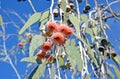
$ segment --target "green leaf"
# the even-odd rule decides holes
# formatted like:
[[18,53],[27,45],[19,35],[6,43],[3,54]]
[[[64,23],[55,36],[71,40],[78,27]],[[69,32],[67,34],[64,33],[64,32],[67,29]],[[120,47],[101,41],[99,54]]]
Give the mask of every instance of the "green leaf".
[[90,75],[89,73],[86,77],[86,79],[90,79]]
[[49,14],[50,14],[48,9],[47,11],[43,12],[41,16],[40,21],[42,21],[48,18]]
[[91,28],[86,27],[86,33],[87,33],[92,36],[93,36],[93,32]]
[[29,55],[30,57],[33,56],[35,50],[42,45],[45,40],[45,38],[41,35],[35,35],[32,39],[31,43],[30,44],[29,51]]
[[94,50],[89,48],[88,51],[88,52],[91,56],[93,60],[97,67],[99,67],[98,64],[97,59],[95,57]]
[[42,65],[41,63],[37,70],[35,74],[34,74],[32,79],[40,79],[40,77],[44,74],[46,66],[47,65],[43,63]]
[[49,19],[45,19],[41,21],[40,24],[39,29],[41,30],[44,26],[44,25],[48,20]]
[[119,64],[120,64],[120,56],[116,56],[115,58],[114,56],[114,60]]
[[32,73],[31,73],[29,78],[27,79],[40,79],[40,77],[44,74],[46,66],[44,63],[42,64],[41,64],[34,69]]
[[40,60],[35,56],[31,57],[25,57],[21,59],[21,62],[30,62],[38,64],[41,64],[41,60]]
[[92,28],[94,35],[97,36],[98,32],[98,28],[97,27],[93,27],[95,28]]
[[38,21],[40,19],[41,13],[34,13],[28,20],[19,32],[19,34],[21,34],[29,27],[34,23]]
[[64,61],[63,58],[59,57],[59,66],[63,66],[64,65]]
[[1,14],[0,17],[0,25],[3,26],[3,20]]
[[68,57],[72,65],[72,68],[75,69],[76,65],[78,65],[78,69],[81,71],[83,67],[83,62],[81,58],[81,56],[77,47],[75,47],[75,40],[70,40],[72,41],[68,40],[67,40],[65,44],[65,48],[68,55]]
[[120,77],[120,73],[119,69],[116,68],[118,67],[113,66],[115,72],[118,78],[119,79]]
[[32,79],[32,78],[36,72],[38,68],[38,65],[32,72],[28,78],[28,79]]
[[39,27],[40,31],[42,27],[43,28],[44,23],[46,23],[49,19],[48,18],[50,14],[48,9],[46,12],[45,10],[44,14],[43,12],[40,19],[40,25]]
[[107,68],[107,72],[109,76],[113,79],[114,79],[114,76],[112,72],[108,69]]
[[66,11],[66,0],[61,0],[60,7],[65,13]]
[[88,26],[88,18],[86,14],[81,14],[81,18],[84,22],[86,26],[87,28]]
[[56,70],[55,66],[52,66],[51,71],[51,79],[55,79]]
[[69,18],[73,25],[74,25],[76,32],[77,35],[79,35],[80,31],[80,21],[77,17],[77,16],[72,15],[74,14],[69,14]]

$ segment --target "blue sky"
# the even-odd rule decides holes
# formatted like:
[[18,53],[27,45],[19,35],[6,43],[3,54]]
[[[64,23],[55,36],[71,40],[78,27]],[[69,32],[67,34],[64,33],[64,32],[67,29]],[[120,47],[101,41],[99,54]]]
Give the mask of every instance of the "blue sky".
[[[12,14],[9,13],[12,11],[13,11],[17,12],[26,22],[27,20],[24,15],[32,14],[34,13],[27,0],[24,2],[20,1],[22,2],[17,2],[17,0],[1,0],[1,4],[0,7],[1,5],[0,14],[2,15],[3,19],[4,22],[7,23],[13,21],[17,24],[18,24],[20,28],[24,25],[23,24],[19,19],[20,18],[16,18],[18,17]],[[115,19],[111,19],[107,20],[107,22],[111,29],[110,32],[108,29],[107,31],[109,38],[110,42],[114,45],[114,47],[118,54],[120,53],[120,49],[119,51],[118,47],[120,44],[120,42],[116,42],[117,39],[120,38],[120,21],[115,21]],[[14,71],[13,70],[9,64],[10,63],[2,62],[0,60],[0,79],[17,79],[17,78]],[[49,8],[51,3],[50,1],[42,0],[32,0],[33,4],[35,7],[36,11],[40,12],[45,10]],[[26,65],[27,63],[22,62],[21,64],[20,60],[23,56],[23,54],[20,54],[16,56],[18,59],[18,60],[17,64],[15,64],[16,68],[17,68],[19,73],[21,74],[19,75],[24,75],[26,69]],[[12,46],[17,44],[17,38],[15,37],[10,37],[7,41],[7,48],[10,49],[11,49]],[[6,28],[7,34],[11,34],[16,33],[17,35],[17,32],[13,25],[10,23],[9,25],[8,23]],[[113,10],[120,13],[120,9],[117,8],[120,7],[120,2],[119,5],[112,6]],[[93,1],[94,0],[88,0],[88,2],[92,5],[90,6],[94,6]],[[98,3],[105,3],[104,0],[99,0],[100,2]],[[80,6],[81,8],[84,7],[84,1]],[[82,9],[80,9],[80,10],[82,14]],[[2,41],[0,41],[0,44],[2,44]],[[7,16],[7,13],[9,14],[9,16]],[[113,0],[108,0],[111,1],[115,1]],[[16,62],[13,60],[14,63]],[[13,56],[10,57],[13,58]],[[54,0],[56,1],[58,0]],[[6,14],[5,12],[7,12]],[[1,27],[0,29],[1,31]],[[9,51],[8,53],[10,53]]]

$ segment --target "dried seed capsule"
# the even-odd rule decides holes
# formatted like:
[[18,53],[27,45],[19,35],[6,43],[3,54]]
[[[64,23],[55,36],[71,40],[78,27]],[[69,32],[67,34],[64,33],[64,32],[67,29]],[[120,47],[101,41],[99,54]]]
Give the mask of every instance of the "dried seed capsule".
[[99,46],[98,50],[101,52],[104,52],[105,48],[103,46]]
[[54,17],[58,17],[58,9],[54,9],[53,12]]
[[70,10],[71,10],[69,5],[66,5],[66,12],[70,12]]
[[74,7],[74,4],[72,3],[69,4],[71,9],[75,8]]
[[116,52],[113,48],[112,50],[111,48],[110,53],[113,57],[117,56]]
[[90,9],[90,4],[86,4],[85,9],[88,10]]
[[104,46],[108,44],[108,43],[107,39],[103,38],[101,41],[101,44]]

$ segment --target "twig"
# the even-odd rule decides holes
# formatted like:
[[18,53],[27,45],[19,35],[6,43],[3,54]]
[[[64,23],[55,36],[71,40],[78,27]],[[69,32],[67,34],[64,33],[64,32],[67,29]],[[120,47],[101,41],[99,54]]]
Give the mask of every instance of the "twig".
[[52,20],[53,21],[54,21],[53,10],[54,9],[52,9],[54,4],[54,0],[52,0],[52,2],[50,8],[50,12]]
[[2,28],[4,34],[2,38],[3,38],[3,49],[8,61],[9,61],[9,62],[11,66],[15,72],[18,78],[18,79],[22,79],[21,78],[19,74],[12,61],[10,57],[8,56],[6,46],[6,39],[5,32],[6,34],[5,29],[5,27],[3,25]]
[[11,11],[9,12],[17,16],[24,25],[25,21],[18,13],[13,10],[14,11]]
[[80,19],[80,14],[78,2],[79,1],[75,0],[76,2],[76,6],[78,15],[79,21]]
[[58,79],[61,79],[60,75],[59,64],[58,58],[59,48],[56,52],[55,50],[55,56],[57,65],[58,75]]
[[118,0],[116,1],[114,1],[110,3],[104,8],[100,11],[102,12],[104,10],[108,9],[109,7],[110,6],[114,4],[120,2]]
[[[107,7],[111,10],[110,11],[114,17],[118,20],[120,20],[115,14],[112,10],[110,6]],[[106,0],[107,5],[109,5],[109,4],[108,0]]]
[[36,13],[36,11],[31,1],[32,0],[28,0],[29,3],[34,12]]
[[[113,18],[115,16],[111,15],[109,16],[108,16],[105,18],[103,19],[107,20],[109,18]],[[120,17],[120,14],[114,14],[118,17]]]

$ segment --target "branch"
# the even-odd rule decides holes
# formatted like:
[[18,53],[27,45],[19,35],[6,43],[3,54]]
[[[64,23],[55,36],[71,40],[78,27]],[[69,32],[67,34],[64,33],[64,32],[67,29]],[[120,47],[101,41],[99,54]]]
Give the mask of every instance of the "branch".
[[6,43],[6,39],[5,32],[6,34],[4,24],[2,27],[1,25],[4,35],[2,36],[3,42],[3,50],[5,54],[7,59],[9,62],[11,66],[15,72],[18,78],[18,79],[22,79],[21,78],[19,74],[12,61],[7,52]]
[[34,12],[36,13],[36,11],[31,1],[32,0],[28,0],[29,3]]
[[[108,6],[109,9],[113,16],[118,20],[120,20],[115,14],[112,10],[110,6]],[[106,0],[107,5],[109,5],[109,4],[108,0]]]
[[52,10],[54,2],[54,0],[52,0],[52,2],[50,8],[50,12],[52,20],[53,22],[54,20],[53,11]]

